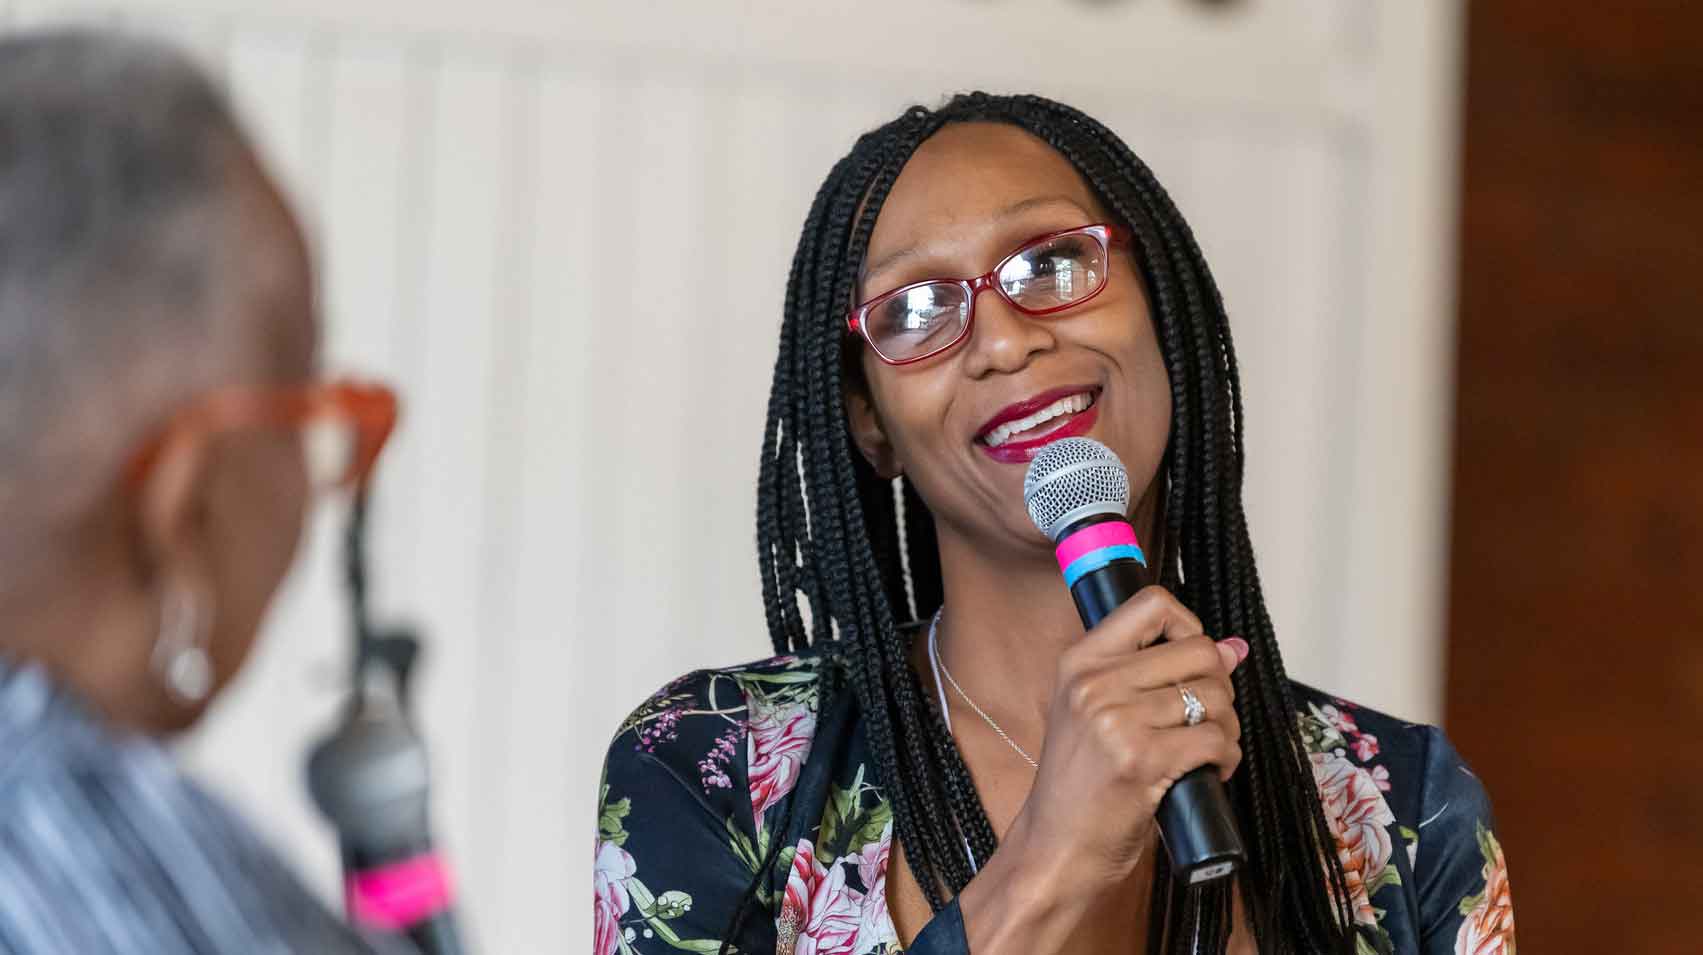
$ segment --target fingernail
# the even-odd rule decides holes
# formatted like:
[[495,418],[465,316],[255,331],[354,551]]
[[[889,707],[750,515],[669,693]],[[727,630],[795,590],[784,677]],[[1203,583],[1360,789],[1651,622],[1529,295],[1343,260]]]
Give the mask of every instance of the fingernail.
[[1246,641],[1239,637],[1232,636],[1224,638],[1221,642],[1230,647],[1236,656],[1236,664],[1238,665],[1247,658],[1250,651],[1249,645]]

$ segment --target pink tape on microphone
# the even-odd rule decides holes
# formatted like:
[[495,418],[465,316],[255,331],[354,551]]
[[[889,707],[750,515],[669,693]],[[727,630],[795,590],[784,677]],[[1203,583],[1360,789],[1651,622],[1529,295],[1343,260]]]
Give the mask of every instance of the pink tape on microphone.
[[346,901],[350,918],[358,925],[389,932],[394,932],[415,924],[449,907],[453,898],[447,868],[437,853],[426,853],[406,860],[350,875],[346,885]]
[[1073,533],[1057,544],[1055,554],[1061,571],[1065,571],[1074,561],[1087,554],[1106,547],[1124,545],[1140,547],[1132,526],[1120,519],[1093,524]]

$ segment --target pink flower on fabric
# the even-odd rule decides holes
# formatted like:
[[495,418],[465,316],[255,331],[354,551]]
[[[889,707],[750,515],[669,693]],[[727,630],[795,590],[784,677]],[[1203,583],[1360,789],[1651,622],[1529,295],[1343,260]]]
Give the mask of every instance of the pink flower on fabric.
[[755,818],[760,826],[766,810],[780,801],[793,789],[811,746],[816,727],[816,716],[808,707],[772,708],[762,707],[753,700],[748,736],[749,791]]
[[1371,906],[1368,886],[1375,883],[1391,858],[1393,847],[1388,828],[1395,820],[1371,773],[1335,753],[1311,755],[1313,776],[1321,797],[1325,817],[1335,841],[1338,856],[1345,873],[1356,921],[1368,925],[1377,925],[1376,915]]
[[703,789],[707,793],[713,788],[728,789],[732,788],[732,781],[726,770],[727,765],[736,752],[738,737],[746,732],[746,724],[741,721],[735,721],[728,728],[714,743],[711,748],[697,764]]
[[885,881],[889,864],[892,835],[892,824],[889,820],[877,842],[866,845],[855,857],[861,881],[865,888],[860,915],[860,922],[854,950],[860,953],[873,951],[885,942],[897,942],[896,930],[891,920],[887,905]]
[[1368,761],[1377,756],[1379,752],[1379,747],[1377,739],[1374,735],[1367,733],[1357,735],[1350,744],[1357,758],[1362,762]]
[[1332,705],[1327,704],[1320,708],[1320,712],[1328,723],[1344,735],[1354,734],[1358,732],[1358,727],[1352,715]]
[[1468,912],[1458,932],[1454,952],[1458,955],[1512,955],[1515,950],[1515,927],[1506,864],[1500,845],[1491,837],[1489,841],[1491,855],[1484,867],[1486,882],[1485,892],[1475,907]]
[[1390,781],[1389,772],[1386,766],[1375,766],[1370,769],[1370,774],[1377,788],[1383,792],[1389,792],[1392,788]]
[[837,863],[825,869],[816,858],[813,843],[806,838],[797,845],[777,923],[777,955],[856,955],[855,941],[858,936],[863,897],[846,883],[845,868]]
[[627,912],[631,901],[624,882],[635,874],[636,868],[633,858],[619,846],[598,840],[594,849],[594,955],[612,955],[617,949],[621,936],[620,920]]

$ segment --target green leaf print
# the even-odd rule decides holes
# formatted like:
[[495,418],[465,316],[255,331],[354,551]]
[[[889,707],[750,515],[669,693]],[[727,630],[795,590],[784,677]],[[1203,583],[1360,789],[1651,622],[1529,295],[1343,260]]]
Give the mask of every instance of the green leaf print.
[[725,820],[725,826],[729,833],[731,847],[738,858],[752,873],[756,873],[767,850],[768,834],[766,829],[759,830],[759,842],[755,845],[745,836],[731,816]]
[[1386,865],[1380,872],[1377,877],[1370,882],[1366,888],[1368,895],[1374,895],[1385,886],[1402,884],[1398,869],[1393,865]]
[[[703,939],[685,940],[675,938],[671,939],[657,933],[674,948],[686,951],[709,954],[720,952],[722,943],[718,940]],[[729,951],[735,953],[739,951],[736,947],[729,946]]]
[[778,685],[789,685],[809,683],[816,681],[819,677],[814,671],[802,670],[777,672],[775,673],[738,673],[735,678],[738,682],[745,683],[757,682]]
[[687,893],[677,890],[671,890],[664,893],[656,898],[652,914],[655,918],[666,919],[677,918],[689,911],[693,900]]
[[890,804],[885,801],[880,801],[863,814],[860,826],[852,831],[850,838],[846,842],[846,852],[858,851],[866,846],[877,842],[892,819],[892,810]]
[[607,803],[610,786],[605,782],[600,787],[599,808],[598,837],[603,842],[620,846],[626,841],[627,835],[624,829],[624,820],[631,810],[631,798],[625,798],[615,803]]
[[1488,881],[1497,863],[1497,858],[1501,853],[1501,848],[1493,833],[1483,825],[1482,820],[1476,820],[1475,825],[1475,836],[1484,864],[1482,872],[1487,884],[1483,890],[1476,894],[1463,898],[1459,904],[1458,911],[1463,916],[1468,916],[1484,902],[1489,889]]
[[1463,898],[1459,904],[1458,909],[1459,913],[1463,916],[1469,916],[1479,905],[1483,900],[1485,896],[1484,891],[1480,893]]
[[604,842],[620,846],[626,841],[627,835],[624,829],[623,820],[629,814],[631,807],[631,798],[624,798],[619,801],[605,806],[599,816],[599,833]]
[[1482,819],[1475,821],[1477,842],[1487,867],[1486,872],[1495,865],[1497,857],[1501,854],[1501,848],[1493,833],[1483,825]]
[[635,876],[627,879],[625,884],[627,888],[634,907],[642,915],[647,916],[655,907],[655,897],[641,881]]
[[[691,909],[692,899],[687,893],[676,891],[665,892],[661,897],[656,897],[637,877],[627,879],[625,884],[635,909],[651,932],[670,946],[680,950],[705,953],[719,951],[721,943],[719,939],[682,939],[667,921],[678,917]],[[632,951],[623,939],[622,952]]]
[[841,847],[839,837],[856,813],[857,789],[861,784],[863,770],[860,766],[858,777],[851,788],[830,787],[830,794],[818,832],[816,843],[819,856],[827,866],[840,854]]
[[1307,703],[1308,712],[1297,716],[1305,746],[1309,752],[1322,754],[1345,748],[1347,743],[1342,734],[1330,721],[1317,704]]
[[[818,833],[817,856],[826,865],[878,841],[892,818],[891,804],[879,797],[879,791],[864,782],[865,767],[860,766],[851,786],[846,788],[832,788]],[[864,806],[872,793],[875,797],[871,805]]]

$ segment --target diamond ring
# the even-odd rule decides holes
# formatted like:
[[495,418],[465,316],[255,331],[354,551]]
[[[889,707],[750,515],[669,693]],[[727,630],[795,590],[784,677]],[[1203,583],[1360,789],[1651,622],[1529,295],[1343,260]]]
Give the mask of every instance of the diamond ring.
[[1184,711],[1184,725],[1191,727],[1196,726],[1207,718],[1207,709],[1193,691],[1186,686],[1178,686],[1183,701]]

